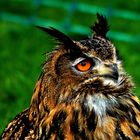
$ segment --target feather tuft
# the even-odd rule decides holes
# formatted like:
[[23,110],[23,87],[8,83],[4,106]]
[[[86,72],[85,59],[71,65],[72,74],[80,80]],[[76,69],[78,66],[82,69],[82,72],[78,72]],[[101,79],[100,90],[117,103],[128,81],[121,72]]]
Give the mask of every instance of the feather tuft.
[[62,32],[52,27],[47,27],[49,28],[39,26],[35,26],[45,32],[54,37],[59,45],[64,45],[64,46],[66,50],[72,50],[69,52],[76,52],[81,53],[81,51],[79,47],[73,42],[73,40]]
[[38,28],[52,36],[57,40],[55,41],[59,41],[56,43],[58,43],[71,46],[75,44],[74,43],[68,36],[56,29],[52,27],[47,27],[49,28],[39,26],[35,26]]
[[105,16],[101,15],[98,13],[97,14],[97,22],[93,23],[95,24],[91,26],[91,30],[92,30],[94,34],[93,33],[93,37],[94,35],[104,37],[102,38],[107,38],[106,35],[109,30],[109,26],[107,20]]

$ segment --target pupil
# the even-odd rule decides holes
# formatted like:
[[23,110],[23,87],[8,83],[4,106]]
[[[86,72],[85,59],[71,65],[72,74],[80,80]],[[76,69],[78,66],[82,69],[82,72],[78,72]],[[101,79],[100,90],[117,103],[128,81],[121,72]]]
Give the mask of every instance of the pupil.
[[81,64],[82,66],[86,66],[86,61],[82,61]]

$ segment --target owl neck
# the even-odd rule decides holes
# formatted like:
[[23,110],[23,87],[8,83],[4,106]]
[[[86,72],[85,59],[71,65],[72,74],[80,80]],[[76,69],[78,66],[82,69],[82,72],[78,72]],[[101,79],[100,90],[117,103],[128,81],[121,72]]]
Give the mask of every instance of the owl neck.
[[[39,131],[41,136],[43,132],[46,128],[46,131],[49,138],[50,130],[54,129],[54,131],[59,131],[59,128],[63,129],[66,135],[71,131],[70,133],[74,133],[79,136],[86,137],[84,134],[85,131],[92,135],[91,131],[92,132],[96,131],[95,132],[99,129],[103,127],[105,132],[107,128],[106,125],[107,123],[112,129],[114,124],[117,124],[116,120],[122,121],[124,119],[128,121],[136,118],[133,114],[136,114],[132,108],[132,104],[137,104],[137,107],[140,108],[134,96],[130,93],[132,85],[128,79],[126,78],[118,90],[115,87],[110,89],[105,89],[104,87],[100,87],[103,91],[93,88],[93,90],[82,90],[87,88],[80,87],[83,89],[75,90],[71,90],[69,85],[67,89],[68,90],[64,89],[60,92],[60,88],[58,85],[58,89],[53,92],[56,84],[55,81],[48,78],[49,82],[46,83],[52,83],[47,86],[44,84],[45,82],[42,75],[37,82],[31,104],[30,111],[30,119],[35,121],[35,126],[40,124],[39,129],[44,129]],[[57,100],[57,104],[55,99],[60,99],[60,94],[56,94],[61,93],[61,101]],[[54,121],[54,124],[50,123]],[[69,127],[67,127],[70,126],[70,130]]]

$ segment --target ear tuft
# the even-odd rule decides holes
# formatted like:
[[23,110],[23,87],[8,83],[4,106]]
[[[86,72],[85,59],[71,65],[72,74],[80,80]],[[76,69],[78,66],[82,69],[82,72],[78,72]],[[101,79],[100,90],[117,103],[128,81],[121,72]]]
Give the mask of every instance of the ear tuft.
[[47,27],[35,26],[38,28],[47,33],[55,38],[58,44],[64,44],[65,46],[69,45],[67,46],[73,46],[74,44],[74,43],[68,36],[56,29],[52,27],[46,28]]
[[97,14],[97,22],[93,23],[95,24],[91,26],[91,28],[93,32],[93,36],[96,35],[96,36],[100,36],[104,38],[107,38],[106,35],[109,30],[109,28],[106,17],[102,15],[101,16],[98,12]]
[[64,45],[64,46],[66,50],[70,50],[70,52],[75,52],[82,53],[80,49],[74,42],[71,38],[66,35],[58,30],[52,27],[46,28],[47,27],[35,26],[45,32],[54,37],[59,45]]

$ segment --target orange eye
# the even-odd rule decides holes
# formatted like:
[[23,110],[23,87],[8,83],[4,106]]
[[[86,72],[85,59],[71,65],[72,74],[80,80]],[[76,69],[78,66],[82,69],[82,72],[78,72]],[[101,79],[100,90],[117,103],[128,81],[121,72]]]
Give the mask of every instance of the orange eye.
[[77,70],[84,72],[88,71],[91,67],[91,62],[88,60],[84,60],[82,61],[76,65]]

